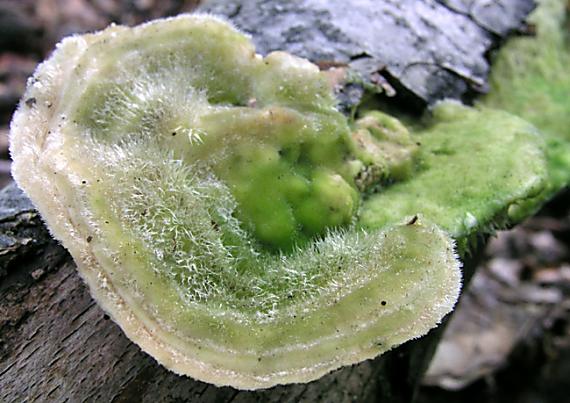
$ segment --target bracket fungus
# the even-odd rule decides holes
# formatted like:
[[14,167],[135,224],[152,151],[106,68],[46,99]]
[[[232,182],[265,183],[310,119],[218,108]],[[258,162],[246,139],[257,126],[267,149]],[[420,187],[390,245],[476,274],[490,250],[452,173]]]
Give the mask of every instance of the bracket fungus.
[[448,102],[436,107],[434,125],[411,132],[396,119],[374,110],[352,122],[336,110],[334,97],[323,74],[312,63],[279,51],[260,57],[247,37],[219,18],[201,15],[184,15],[131,28],[112,26],[100,32],[63,39],[51,57],[37,68],[10,126],[14,178],[34,202],[54,236],[70,251],[94,298],[133,341],[169,369],[214,384],[246,389],[313,380],[332,370],[376,356],[408,340],[424,335],[452,310],[460,291],[461,271],[452,236],[461,243],[473,233],[540,192],[546,174],[541,138],[530,125],[506,113],[479,111]]

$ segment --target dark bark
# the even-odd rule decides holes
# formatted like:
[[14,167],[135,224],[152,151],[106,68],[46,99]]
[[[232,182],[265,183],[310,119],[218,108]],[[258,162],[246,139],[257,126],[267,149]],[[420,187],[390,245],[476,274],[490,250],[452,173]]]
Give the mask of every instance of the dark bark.
[[486,54],[509,33],[520,28],[525,18],[534,7],[534,0],[383,0],[362,0],[358,1],[330,0],[325,2],[317,0],[296,0],[284,2],[269,0],[209,0],[197,10],[225,15],[240,28],[251,34],[259,52],[266,53],[275,50],[285,50],[325,66],[347,65],[362,75],[364,80],[390,96],[394,89],[400,97],[421,107],[444,98],[466,99],[487,89],[487,75],[490,69]]
[[72,259],[58,243],[52,239],[28,200],[13,184],[0,192],[0,313],[0,402],[35,401],[116,401],[120,402],[137,401],[154,402],[175,401],[228,402],[276,401],[281,402],[344,402],[359,401],[410,402],[444,328],[436,328],[425,337],[408,343],[376,359],[336,371],[312,383],[281,386],[257,392],[240,392],[230,388],[219,388],[170,372],[158,364],[125,337],[121,331],[94,302],[78,274]]

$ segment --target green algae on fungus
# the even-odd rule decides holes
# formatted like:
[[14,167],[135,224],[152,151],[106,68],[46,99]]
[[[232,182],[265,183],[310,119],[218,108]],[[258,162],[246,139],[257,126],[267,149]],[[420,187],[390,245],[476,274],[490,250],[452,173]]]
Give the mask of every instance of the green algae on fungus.
[[[386,169],[409,160],[374,153],[370,161],[362,161],[351,154],[354,146],[347,120],[335,109],[335,101],[324,77],[313,64],[280,51],[261,58],[247,38],[225,22],[211,16],[185,15],[130,28],[113,26],[101,32],[64,39],[49,59],[38,67],[10,126],[14,177],[36,205],[54,235],[70,251],[93,296],[132,340],[170,370],[216,384],[252,389],[283,383],[307,382],[341,366],[369,359],[430,330],[452,309],[458,297],[461,276],[453,240],[444,232],[421,218],[412,225],[397,224],[366,231],[356,227],[361,199],[356,182],[362,170],[374,163]],[[396,124],[385,117],[376,116],[370,131],[382,122]],[[391,141],[378,136],[369,143]]]
[[473,109],[451,101],[439,103],[434,109],[432,119],[427,126],[414,131],[413,136],[420,143],[417,172],[409,180],[396,183],[383,191],[373,195],[363,202],[359,224],[365,228],[377,228],[393,224],[401,217],[419,214],[442,227],[458,241],[460,254],[467,252],[470,241],[475,237],[520,221],[528,211],[535,209],[538,204],[537,198],[547,185],[547,169],[544,154],[544,139],[530,123],[505,112],[486,109]]
[[362,191],[373,192],[386,181],[399,181],[407,179],[411,176],[415,168],[418,145],[411,136],[409,130],[397,119],[379,111],[368,111],[355,122],[352,132],[351,150],[353,154],[363,166],[357,173],[355,180],[357,187]]
[[529,22],[535,26],[536,34],[531,36],[513,37],[497,53],[490,76],[490,92],[482,99],[482,103],[488,107],[499,108],[520,116],[535,125],[546,137],[550,182],[550,186],[543,197],[548,198],[564,187],[570,185],[570,77],[569,73],[570,59],[570,13],[567,0],[539,0],[537,8],[529,18]]

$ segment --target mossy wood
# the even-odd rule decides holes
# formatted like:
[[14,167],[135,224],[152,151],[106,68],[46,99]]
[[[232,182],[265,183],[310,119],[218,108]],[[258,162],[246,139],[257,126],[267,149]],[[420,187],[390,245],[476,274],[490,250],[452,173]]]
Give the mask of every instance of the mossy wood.
[[491,92],[480,101],[483,105],[508,111],[523,117],[537,127],[544,134],[547,146],[549,177],[549,188],[543,196],[547,199],[570,184],[570,93],[570,79],[567,68],[570,64],[570,10],[567,0],[540,0],[538,9],[529,17],[529,22],[537,28],[534,36],[512,38],[495,57],[494,68],[490,77]]

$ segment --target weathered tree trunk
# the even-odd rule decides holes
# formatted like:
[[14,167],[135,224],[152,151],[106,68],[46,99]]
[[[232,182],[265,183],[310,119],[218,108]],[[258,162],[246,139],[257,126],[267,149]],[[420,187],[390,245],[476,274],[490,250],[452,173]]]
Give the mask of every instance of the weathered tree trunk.
[[423,338],[406,344],[376,359],[339,370],[312,383],[281,386],[257,392],[241,392],[227,387],[219,388],[170,372],[158,364],[125,337],[118,326],[112,322],[94,302],[78,274],[72,259],[65,250],[52,239],[28,200],[13,184],[0,192],[0,314],[0,402],[38,401],[142,401],[146,402],[169,401],[234,402],[270,401],[283,402],[341,402],[360,401],[409,402],[441,336],[442,328],[435,329]]
[[333,0],[295,0],[287,1],[265,0],[205,0],[198,10],[227,16],[239,28],[250,34],[258,52],[265,53],[275,50],[284,50],[308,59],[321,66],[346,66],[359,73],[363,80],[378,91],[405,103],[406,108],[421,107],[445,98],[468,99],[487,90],[487,76],[489,71],[488,52],[494,48],[511,32],[522,29],[525,18],[535,5],[534,0]]

